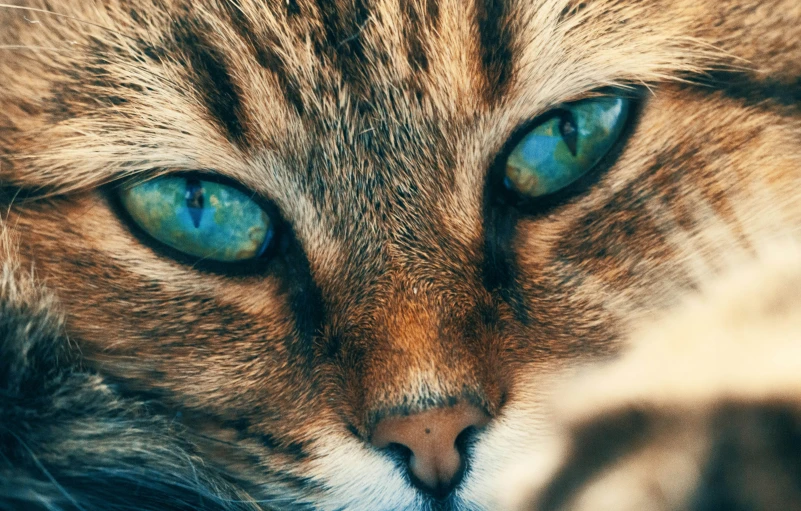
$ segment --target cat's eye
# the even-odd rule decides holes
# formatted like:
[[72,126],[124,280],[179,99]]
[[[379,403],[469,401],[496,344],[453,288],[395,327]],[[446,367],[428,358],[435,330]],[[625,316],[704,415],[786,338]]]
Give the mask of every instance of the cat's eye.
[[131,218],[142,230],[163,244],[193,257],[223,262],[247,261],[259,258],[266,252],[274,236],[274,222],[266,211],[244,192],[233,186],[190,176],[166,176],[119,189],[120,202]]
[[528,131],[511,151],[506,161],[504,183],[510,189],[525,197],[531,198],[549,195],[565,188],[592,170],[610,150],[622,134],[629,111],[629,100],[619,97],[598,97],[567,104],[546,114],[541,122]]

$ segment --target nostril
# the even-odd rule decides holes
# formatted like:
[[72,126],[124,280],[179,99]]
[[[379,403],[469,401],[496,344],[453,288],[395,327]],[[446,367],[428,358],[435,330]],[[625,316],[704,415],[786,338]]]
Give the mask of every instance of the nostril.
[[[420,460],[415,455],[411,448],[399,443],[391,443],[382,448],[383,452],[399,466],[407,471],[411,483],[419,490],[437,499],[441,499],[447,496],[451,491],[461,480],[466,470],[467,460],[465,454],[468,442],[462,440],[460,435],[460,441],[455,445],[458,455],[452,458],[458,464],[451,477],[446,480],[442,478],[432,478],[426,476],[425,467],[420,467]],[[423,464],[427,463],[423,460]]]
[[383,448],[384,453],[404,467],[408,467],[413,452],[407,446],[397,443],[391,443]]
[[431,410],[418,414],[407,416],[386,418],[376,426],[371,439],[371,443],[405,465],[408,469],[411,481],[420,488],[437,497],[444,497],[459,483],[466,469],[466,453],[478,429],[489,423],[489,416],[478,408],[463,403],[456,406]]
[[427,494],[436,499],[444,499],[459,485],[466,471],[467,464],[465,458],[460,457],[454,473],[449,479],[439,479],[433,483],[429,480],[423,480],[417,476],[417,473],[410,462],[408,473],[409,479],[414,486],[423,493]]
[[455,444],[457,451],[464,457],[475,440],[479,431],[479,428],[475,426],[470,426],[466,428],[456,437]]

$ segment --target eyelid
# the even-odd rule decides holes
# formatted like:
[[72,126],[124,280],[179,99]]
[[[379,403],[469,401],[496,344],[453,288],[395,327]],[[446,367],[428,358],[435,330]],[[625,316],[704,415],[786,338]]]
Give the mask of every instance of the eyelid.
[[272,200],[257,192],[235,179],[210,169],[199,169],[197,170],[180,170],[163,172],[155,170],[138,174],[135,176],[124,178],[112,184],[112,188],[132,187],[142,183],[156,179],[169,177],[178,178],[191,178],[203,181],[210,181],[237,189],[266,210],[277,210],[277,208]]

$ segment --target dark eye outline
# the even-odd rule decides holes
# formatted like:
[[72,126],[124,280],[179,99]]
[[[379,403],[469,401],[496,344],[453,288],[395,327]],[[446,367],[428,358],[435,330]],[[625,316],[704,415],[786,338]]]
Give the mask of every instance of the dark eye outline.
[[163,243],[150,234],[137,224],[122,203],[119,192],[122,187],[133,186],[146,180],[144,179],[132,179],[119,181],[106,186],[106,194],[112,209],[138,241],[163,257],[171,259],[199,271],[229,276],[244,276],[266,272],[273,261],[288,250],[288,245],[294,238],[278,207],[273,203],[234,180],[211,171],[199,170],[165,174],[163,177],[181,178],[213,182],[236,189],[252,200],[267,213],[273,223],[273,234],[268,246],[261,256],[249,260],[226,262],[200,258],[188,254]]
[[524,123],[514,130],[494,159],[490,167],[487,184],[490,198],[497,206],[514,208],[522,215],[531,217],[542,216],[584,194],[606,174],[616,163],[626,146],[639,121],[644,101],[644,95],[640,88],[626,91],[614,90],[595,91],[598,95],[624,97],[630,101],[628,115],[623,128],[618,138],[600,161],[582,176],[569,185],[553,193],[537,197],[528,197],[508,187],[504,182],[506,175],[506,161],[514,149],[533,129],[554,118],[563,118],[570,112],[563,107],[571,103],[563,103]]

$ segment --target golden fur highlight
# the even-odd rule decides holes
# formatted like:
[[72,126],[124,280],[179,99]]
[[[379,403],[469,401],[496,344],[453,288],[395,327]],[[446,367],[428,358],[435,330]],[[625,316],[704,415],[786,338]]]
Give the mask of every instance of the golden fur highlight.
[[[31,265],[64,304],[67,334],[79,345],[88,366],[133,395],[146,395],[195,433],[205,460],[257,500],[303,509],[491,509],[498,490],[495,474],[509,467],[518,452],[538,453],[554,434],[552,388],[584,365],[618,356],[635,328],[673,309],[686,295],[725,272],[733,254],[752,255],[776,233],[793,238],[801,224],[797,195],[801,165],[801,6],[794,0],[702,2],[686,0],[395,1],[117,0],[22,0],[0,6],[0,191],[25,265]],[[278,255],[254,268],[223,268],[187,259],[163,247],[126,221],[113,192],[119,185],[188,171],[229,178],[276,208],[283,227]],[[519,208],[499,199],[498,167],[510,138],[534,119],[563,103],[610,92],[631,97],[637,106],[624,138],[574,194],[548,208]],[[430,499],[409,482],[396,459],[368,444],[376,422],[389,415],[408,414],[466,401],[494,418],[474,439],[465,480],[445,502]]]

